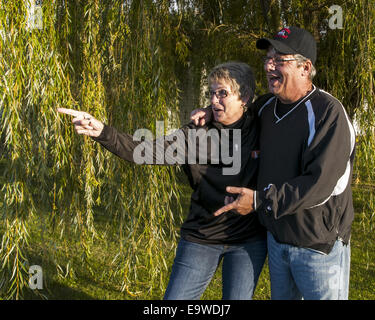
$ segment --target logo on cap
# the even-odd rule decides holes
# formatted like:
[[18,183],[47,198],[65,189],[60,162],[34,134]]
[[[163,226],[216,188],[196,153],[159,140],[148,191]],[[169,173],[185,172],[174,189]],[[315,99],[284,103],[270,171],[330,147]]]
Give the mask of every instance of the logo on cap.
[[284,39],[288,38],[289,35],[291,31],[289,30],[291,29],[285,28],[282,29],[277,33],[276,37],[284,38]]

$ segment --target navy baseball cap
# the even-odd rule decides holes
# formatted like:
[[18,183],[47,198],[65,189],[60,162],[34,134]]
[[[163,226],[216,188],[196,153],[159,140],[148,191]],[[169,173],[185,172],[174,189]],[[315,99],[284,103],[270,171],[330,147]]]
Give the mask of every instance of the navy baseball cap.
[[314,65],[316,60],[317,54],[317,47],[316,42],[314,38],[311,33],[304,29],[296,27],[290,26],[292,27],[285,27],[278,32],[272,39],[268,38],[262,38],[257,40],[256,45],[257,49],[267,49],[271,44],[275,49],[276,51],[282,54],[300,54],[305,57],[311,60]]

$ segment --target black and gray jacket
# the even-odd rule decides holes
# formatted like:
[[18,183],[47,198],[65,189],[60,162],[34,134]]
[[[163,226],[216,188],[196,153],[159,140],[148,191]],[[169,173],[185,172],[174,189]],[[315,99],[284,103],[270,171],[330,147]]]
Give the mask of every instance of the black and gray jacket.
[[351,181],[355,149],[355,131],[342,104],[330,94],[313,86],[313,90],[300,100],[292,105],[282,105],[275,96],[269,94],[261,97],[254,103],[257,105],[260,124],[260,162],[257,189],[254,197],[255,207],[261,222],[275,238],[279,242],[314,249],[328,254],[337,239],[342,239],[345,244],[349,242],[354,212],[352,200]]
[[[188,215],[181,227],[181,236],[186,240],[206,244],[231,244],[254,240],[265,237],[265,228],[261,226],[255,213],[243,216],[232,212],[228,212],[217,217],[213,216],[214,212],[225,205],[225,196],[232,196],[226,192],[226,186],[233,186],[255,188],[258,163],[258,159],[251,156],[251,150],[257,150],[258,137],[256,123],[252,114],[248,113],[233,125],[224,127],[221,123],[212,122],[203,127],[197,127],[191,123],[186,125],[169,136],[157,138],[153,140],[135,141],[133,136],[119,132],[115,129],[106,125],[99,137],[93,139],[99,142],[107,149],[121,158],[131,162],[142,164],[142,150],[144,154],[145,164],[154,164],[165,165],[172,164],[181,165],[187,175],[192,189],[191,201]],[[229,142],[228,150],[232,153],[227,156],[239,156],[239,167],[233,171],[233,164],[222,156],[225,152],[214,153],[213,150],[221,149],[223,139]],[[241,134],[240,140],[234,138],[233,129],[240,129]],[[193,159],[204,154],[206,149],[206,165],[202,159]],[[209,134],[208,145],[202,148],[201,141],[205,141]],[[150,152],[148,159],[145,149],[157,152]],[[195,140],[196,131],[201,140]],[[219,137],[218,141],[210,138],[214,136]],[[162,154],[156,155],[158,150],[162,150]],[[184,142],[175,144],[177,141]]]

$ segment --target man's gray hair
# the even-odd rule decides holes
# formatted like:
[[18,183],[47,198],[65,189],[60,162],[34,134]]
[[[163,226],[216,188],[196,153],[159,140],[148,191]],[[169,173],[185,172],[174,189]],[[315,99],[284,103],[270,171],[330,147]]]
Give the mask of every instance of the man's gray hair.
[[[294,57],[296,59],[298,67],[302,66],[306,61],[311,60],[305,57],[300,54],[295,54]],[[309,75],[309,79],[312,81],[316,74],[316,69],[314,65],[312,63],[312,67]]]

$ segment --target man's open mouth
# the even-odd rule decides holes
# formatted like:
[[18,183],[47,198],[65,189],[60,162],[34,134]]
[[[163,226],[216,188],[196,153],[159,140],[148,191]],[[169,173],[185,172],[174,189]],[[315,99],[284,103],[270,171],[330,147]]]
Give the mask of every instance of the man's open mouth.
[[276,83],[277,82],[281,82],[281,77],[276,75],[270,75],[267,77],[270,84],[272,85]]

